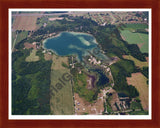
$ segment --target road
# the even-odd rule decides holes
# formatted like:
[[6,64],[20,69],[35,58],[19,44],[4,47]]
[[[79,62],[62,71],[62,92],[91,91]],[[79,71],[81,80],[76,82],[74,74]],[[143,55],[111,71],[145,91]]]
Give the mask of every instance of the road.
[[21,13],[19,14],[15,13],[17,14],[12,14],[12,16],[50,16],[59,15],[63,15],[76,14],[76,13],[79,14],[85,14],[89,12],[85,11],[82,11],[84,12],[79,11],[81,12],[75,12],[61,13],[54,13],[50,14],[40,13]]

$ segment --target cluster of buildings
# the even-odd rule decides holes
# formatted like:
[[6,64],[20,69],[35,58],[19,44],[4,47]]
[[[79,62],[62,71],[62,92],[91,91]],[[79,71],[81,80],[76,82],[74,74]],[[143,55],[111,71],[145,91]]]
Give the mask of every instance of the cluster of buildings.
[[91,56],[90,57],[88,60],[90,63],[96,65],[101,64],[101,63],[100,59],[98,62],[95,57]]

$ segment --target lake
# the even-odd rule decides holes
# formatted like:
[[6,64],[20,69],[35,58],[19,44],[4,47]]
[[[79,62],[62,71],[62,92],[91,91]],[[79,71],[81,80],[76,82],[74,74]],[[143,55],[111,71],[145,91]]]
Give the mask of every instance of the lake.
[[49,49],[56,53],[56,54],[60,56],[73,55],[77,55],[79,60],[82,61],[82,57],[88,55],[89,55],[89,51],[93,52],[92,51],[95,47],[96,49],[98,45],[95,38],[92,35],[84,33],[76,32],[61,32],[61,33],[56,36],[57,37],[52,37],[45,40],[44,41],[44,48]]

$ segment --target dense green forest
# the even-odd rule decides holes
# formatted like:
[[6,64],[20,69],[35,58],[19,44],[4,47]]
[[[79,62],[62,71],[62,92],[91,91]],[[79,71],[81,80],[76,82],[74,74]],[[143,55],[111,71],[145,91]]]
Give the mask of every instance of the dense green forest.
[[37,115],[50,114],[50,94],[49,96],[50,88],[50,73],[51,61],[46,61],[42,59],[40,61],[34,62],[25,62],[25,58],[29,55],[29,50],[24,50],[20,51],[17,51],[12,53],[12,114],[15,115],[26,115],[24,114]]

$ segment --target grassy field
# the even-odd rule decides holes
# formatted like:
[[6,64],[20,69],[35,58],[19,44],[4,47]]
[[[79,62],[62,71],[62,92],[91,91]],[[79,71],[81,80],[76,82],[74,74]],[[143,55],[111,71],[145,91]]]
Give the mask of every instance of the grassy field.
[[127,77],[126,80],[127,78],[127,83],[130,85],[132,85],[136,87],[139,93],[139,97],[141,101],[142,106],[144,110],[148,110],[148,103],[149,105],[148,101],[149,95],[148,97],[149,93],[147,82],[147,78],[143,75],[140,73],[132,73],[131,77]]
[[52,55],[52,59],[53,61],[51,69],[57,70],[66,69],[63,65],[62,67],[62,63],[64,63],[68,65],[68,57],[62,57],[54,55]]
[[144,53],[148,53],[148,34],[139,33],[135,33],[128,30],[125,30],[121,31],[121,33],[122,35],[129,44],[143,44],[140,49],[140,51]]
[[126,59],[134,61],[135,65],[141,68],[144,67],[148,67],[148,62],[144,62],[140,61],[132,56],[130,55],[123,55],[123,58]]
[[36,56],[37,49],[36,51],[34,48],[30,54],[30,56],[26,57],[26,61],[29,62],[34,62],[39,60],[39,56]]
[[18,34],[18,31],[16,35],[16,32],[12,32],[12,48],[14,48],[14,46],[22,40],[26,38],[27,38],[28,34],[28,31],[24,31],[20,32]]
[[148,34],[141,33],[135,32],[137,29],[148,29],[148,25],[144,24],[127,24],[126,27],[122,28],[125,30],[120,30],[121,32],[121,34],[124,40],[125,40],[130,44],[138,44],[139,47],[141,52],[146,53],[148,53],[148,44],[149,40],[148,42],[149,37],[148,39]]
[[26,38],[28,35],[28,31],[23,31],[19,33],[18,33],[16,41],[16,43],[18,43],[22,40]]
[[[64,80],[63,75],[66,73],[70,74],[70,70],[64,67],[63,67],[61,63],[68,63],[68,61],[67,57],[58,57],[54,55],[53,56],[53,61],[51,69],[51,84],[50,89],[52,93],[51,92],[50,106],[51,110],[51,114],[60,115],[70,115],[74,114],[74,110],[73,97],[72,87],[71,80],[67,81]],[[57,83],[60,83],[58,84],[62,86],[60,87],[59,85],[59,89],[56,87]],[[57,91],[56,91],[52,88],[56,88]],[[63,83],[64,81],[64,85]]]

